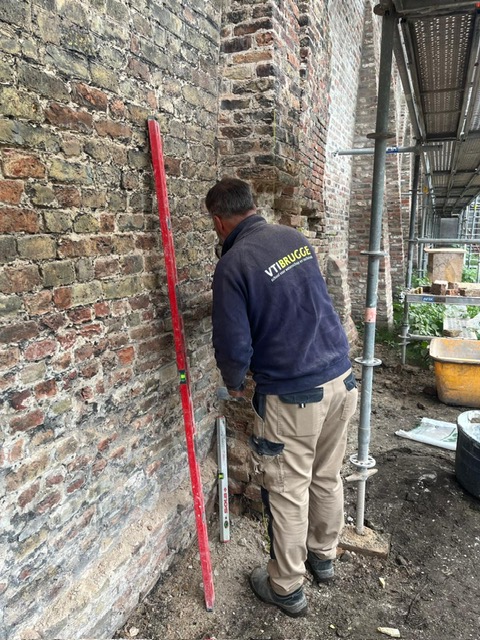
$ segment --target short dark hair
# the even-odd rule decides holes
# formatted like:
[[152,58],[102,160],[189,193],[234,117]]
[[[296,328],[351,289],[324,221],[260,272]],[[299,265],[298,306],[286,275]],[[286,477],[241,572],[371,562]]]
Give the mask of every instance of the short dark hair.
[[206,196],[205,203],[207,209],[212,216],[215,215],[222,218],[228,218],[237,215],[242,215],[255,208],[255,204],[250,186],[245,182],[239,179],[229,177],[225,177],[214,185],[208,192]]

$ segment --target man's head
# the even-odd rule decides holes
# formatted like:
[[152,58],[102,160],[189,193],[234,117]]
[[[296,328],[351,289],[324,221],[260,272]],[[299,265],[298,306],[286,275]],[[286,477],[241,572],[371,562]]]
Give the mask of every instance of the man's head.
[[220,238],[224,240],[235,227],[246,217],[255,213],[255,206],[252,193],[249,185],[241,180],[235,178],[225,177],[209,190],[206,197],[205,202],[206,207],[213,219],[215,229]]

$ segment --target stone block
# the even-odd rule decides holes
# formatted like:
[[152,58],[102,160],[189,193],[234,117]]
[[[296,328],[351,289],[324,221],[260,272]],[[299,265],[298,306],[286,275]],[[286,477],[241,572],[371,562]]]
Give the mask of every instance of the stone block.
[[464,262],[465,250],[453,248],[428,248],[424,250],[428,254],[427,274],[430,281],[435,282],[436,280],[461,282]]

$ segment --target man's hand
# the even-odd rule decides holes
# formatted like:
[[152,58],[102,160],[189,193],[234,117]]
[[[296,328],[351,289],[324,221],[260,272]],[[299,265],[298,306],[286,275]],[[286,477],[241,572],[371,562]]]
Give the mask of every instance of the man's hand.
[[245,398],[245,394],[244,390],[236,390],[238,391],[232,390],[227,390],[229,395],[233,398]]

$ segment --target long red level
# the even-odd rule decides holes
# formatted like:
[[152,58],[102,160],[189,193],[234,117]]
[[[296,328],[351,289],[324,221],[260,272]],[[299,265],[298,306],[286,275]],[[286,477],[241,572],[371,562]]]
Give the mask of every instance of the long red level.
[[152,160],[157,197],[158,208],[166,269],[168,290],[172,319],[177,365],[179,376],[179,386],[183,412],[189,465],[199,548],[206,606],[207,611],[212,611],[214,603],[214,592],[213,579],[201,477],[195,451],[195,423],[186,350],[186,344],[182,317],[178,307],[177,294],[178,281],[174,246],[170,215],[161,135],[159,125],[155,118],[149,117],[148,126]]

